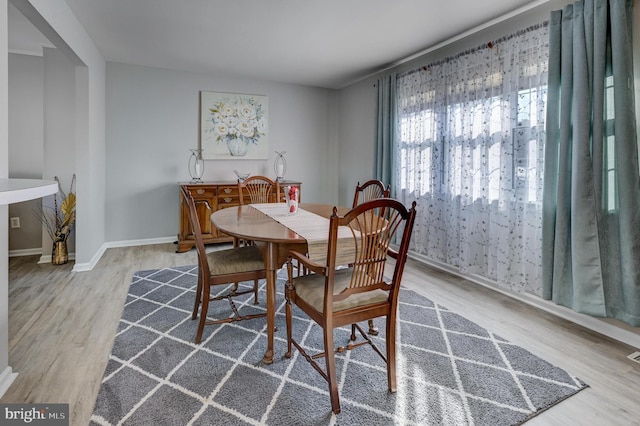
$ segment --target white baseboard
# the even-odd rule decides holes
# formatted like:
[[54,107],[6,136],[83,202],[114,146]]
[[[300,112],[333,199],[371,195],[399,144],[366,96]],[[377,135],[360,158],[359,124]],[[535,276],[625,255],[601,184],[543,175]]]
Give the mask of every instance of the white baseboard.
[[41,255],[42,253],[42,248],[32,248],[30,249],[10,250],[8,253],[8,257],[17,257],[26,256]]
[[[129,240],[110,242],[104,243],[88,263],[76,263],[73,268],[74,273],[75,272],[89,271],[93,269],[104,253],[107,248],[136,246],[171,243],[177,241],[175,236],[173,237],[166,237],[146,239]],[[52,255],[42,255],[42,248],[32,248],[34,249],[13,250],[9,252],[9,257],[13,257],[37,255],[41,255],[38,264],[51,263]],[[69,253],[69,260],[75,260],[75,253]]]
[[174,235],[173,237],[165,237],[148,239],[130,240],[110,242],[105,243],[107,248],[136,246],[147,245],[161,244],[170,243],[177,241],[177,239]]
[[100,259],[104,253],[106,249],[106,244],[102,244],[98,251],[94,255],[91,260],[87,263],[75,263],[72,270],[75,272],[84,272],[92,270]]
[[452,267],[448,265],[434,261],[418,254],[412,253],[408,256],[417,261],[427,265],[447,272],[500,293],[537,308],[614,339],[639,349],[640,347],[640,328],[637,333],[607,322],[602,319],[579,313],[563,306],[558,305],[552,302],[530,294],[524,293],[518,293],[500,288],[492,281],[480,276],[470,276],[462,274]]
[[160,238],[132,240],[109,242],[104,243],[93,257],[89,263],[76,263],[72,271],[79,272],[89,271],[93,269],[104,253],[109,248],[124,247],[148,245],[170,243],[176,241],[176,237],[164,237]]
[[14,381],[17,378],[18,374],[13,372],[11,367],[8,365],[0,375],[0,399],[4,394],[8,390],[10,386]]

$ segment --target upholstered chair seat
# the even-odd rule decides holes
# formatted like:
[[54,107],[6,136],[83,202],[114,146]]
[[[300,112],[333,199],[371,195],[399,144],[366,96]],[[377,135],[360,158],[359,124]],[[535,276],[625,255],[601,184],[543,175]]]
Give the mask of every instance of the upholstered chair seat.
[[217,251],[213,251],[207,254],[208,261],[211,275],[217,276],[221,275],[232,274],[254,271],[259,271],[265,268],[263,258],[259,249],[255,246],[243,246],[232,249]]
[[[303,300],[319,312],[323,311],[325,284],[325,277],[317,274],[311,274],[298,277],[293,283],[296,293],[296,297]],[[356,307],[378,303],[387,303],[389,296],[389,292],[381,289],[377,289],[352,295],[346,299],[333,301],[333,311],[336,312]],[[348,288],[353,274],[351,269],[341,269],[336,272],[334,280],[334,294],[338,294]]]

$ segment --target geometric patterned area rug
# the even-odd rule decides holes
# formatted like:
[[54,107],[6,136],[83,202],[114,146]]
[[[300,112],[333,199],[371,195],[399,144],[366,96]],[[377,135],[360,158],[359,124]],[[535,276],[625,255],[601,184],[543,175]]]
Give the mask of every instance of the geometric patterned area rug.
[[[336,355],[341,411],[337,416],[332,414],[326,381],[294,349],[292,359],[286,359],[286,329],[284,313],[284,270],[278,276],[274,364],[264,365],[261,361],[266,348],[266,318],[205,327],[202,344],[193,344],[197,322],[190,319],[195,295],[197,269],[195,265],[136,272],[133,277],[113,347],[90,421],[92,425],[274,425],[515,425],[520,424],[587,387],[582,381],[457,314],[409,290],[401,289],[399,312],[397,355],[397,393],[388,393],[385,363],[368,345]],[[322,331],[302,315],[294,315],[294,332],[302,344],[313,352],[322,348]],[[260,305],[253,305],[252,294],[234,299],[243,313],[265,311],[265,283],[261,282]],[[210,318],[229,316],[230,305],[224,300],[210,304]],[[336,329],[336,346],[348,343],[350,329]],[[382,318],[375,321],[381,335],[373,337],[380,348],[384,348],[384,323]]]

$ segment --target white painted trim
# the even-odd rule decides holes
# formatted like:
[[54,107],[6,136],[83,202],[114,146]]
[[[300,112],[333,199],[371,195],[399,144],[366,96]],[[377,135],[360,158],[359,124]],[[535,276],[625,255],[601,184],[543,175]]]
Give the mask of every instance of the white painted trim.
[[129,240],[110,242],[105,243],[107,248],[118,247],[125,247],[147,245],[162,244],[169,243],[177,241],[177,239],[174,235],[173,237],[166,237],[147,239],[133,240]]
[[0,375],[0,397],[2,397],[9,388],[16,378],[17,378],[18,374],[13,372],[11,367],[8,365]]
[[160,244],[170,243],[176,241],[176,237],[163,237],[159,238],[146,239],[134,240],[129,240],[110,242],[104,243],[89,263],[80,264],[76,263],[73,268],[73,271],[80,272],[89,271],[93,269],[104,253],[107,248],[125,247],[136,246]]
[[29,249],[11,250],[10,250],[8,254],[9,257],[20,257],[25,256],[42,255],[42,248],[33,248]]
[[105,252],[107,247],[106,244],[102,244],[102,245],[96,253],[92,258],[89,263],[75,263],[72,271],[77,272],[83,272],[92,270]]
[[495,282],[483,277],[477,276],[464,275],[451,266],[429,259],[422,255],[410,252],[409,257],[417,261],[427,265],[447,272],[472,282],[483,286],[492,290],[569,321],[634,347],[640,348],[640,332],[636,333],[606,322],[598,318],[579,313],[565,307],[543,299],[534,295],[525,293],[518,293],[498,287]]

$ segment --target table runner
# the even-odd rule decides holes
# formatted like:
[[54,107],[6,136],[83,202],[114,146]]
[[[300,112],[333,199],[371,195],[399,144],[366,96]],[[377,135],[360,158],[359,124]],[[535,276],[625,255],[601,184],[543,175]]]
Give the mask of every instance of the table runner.
[[[329,226],[329,219],[303,209],[299,207],[296,214],[290,214],[285,203],[266,203],[264,204],[252,204],[253,207],[260,211],[304,238],[308,244],[308,257],[315,262],[322,264],[326,264]],[[350,229],[346,227],[340,227],[338,230],[338,240],[336,259],[336,264],[340,265],[351,263],[355,258],[355,241],[352,233]]]

